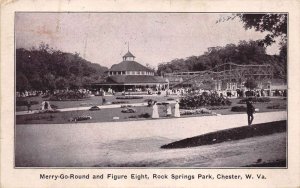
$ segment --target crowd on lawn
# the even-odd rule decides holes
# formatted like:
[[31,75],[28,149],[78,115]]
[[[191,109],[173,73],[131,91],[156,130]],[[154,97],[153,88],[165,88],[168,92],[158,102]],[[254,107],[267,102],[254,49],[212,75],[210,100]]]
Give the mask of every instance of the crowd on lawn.
[[54,95],[62,93],[73,93],[88,94],[92,94],[92,91],[91,91],[87,89],[70,90],[66,89],[64,90],[59,90],[49,91],[51,90],[39,91],[34,90],[28,91],[26,90],[21,92],[17,91],[16,93],[16,97],[28,97],[41,96],[45,96]]
[[[247,90],[243,89],[231,90],[210,90],[196,89],[188,87],[181,87],[183,88],[163,89],[153,90],[149,88],[143,93],[138,89],[127,92],[124,91],[120,94],[125,95],[133,95],[137,94],[154,95],[161,95],[166,96],[173,95],[182,96],[198,94],[202,94],[203,92],[210,93],[216,93],[220,96],[232,98],[253,97],[259,97],[274,96],[287,97],[287,90],[272,90],[272,91],[261,89]],[[34,90],[30,91],[16,92],[16,97],[22,97],[41,96],[58,95],[60,94],[73,93],[85,95],[99,95],[103,96],[110,95],[116,95],[116,93],[113,89],[109,88],[107,90],[101,89],[96,91],[87,89],[69,90],[56,90],[52,91],[48,90],[44,91],[36,91]]]

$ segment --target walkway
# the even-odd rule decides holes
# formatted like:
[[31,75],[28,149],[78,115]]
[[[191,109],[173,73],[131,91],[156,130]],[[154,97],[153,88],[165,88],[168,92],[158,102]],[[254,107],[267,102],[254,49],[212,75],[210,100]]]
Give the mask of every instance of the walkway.
[[[213,116],[182,118],[165,119],[141,121],[90,123],[60,124],[16,125],[16,166],[51,166],[55,167],[62,166],[118,166],[137,166],[141,165],[150,166],[222,166],[226,165],[235,166],[247,165],[261,157],[265,160],[285,157],[285,133],[282,133],[276,137],[269,136],[263,137],[257,137],[240,141],[235,141],[208,146],[182,149],[174,149],[170,150],[160,149],[160,146],[174,141],[214,131],[243,126],[247,125],[247,117],[244,113],[235,115]],[[259,113],[255,114],[254,124],[288,119],[285,111],[277,112]],[[271,146],[273,147],[262,147],[262,142],[267,146]],[[241,161],[236,162],[238,156],[240,156]],[[218,156],[218,161],[215,161]]]

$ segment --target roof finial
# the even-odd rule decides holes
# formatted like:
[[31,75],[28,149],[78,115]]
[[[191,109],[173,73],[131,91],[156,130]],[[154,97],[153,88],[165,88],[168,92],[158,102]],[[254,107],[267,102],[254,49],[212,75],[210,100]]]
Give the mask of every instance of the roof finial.
[[129,51],[129,41],[128,43],[128,53]]

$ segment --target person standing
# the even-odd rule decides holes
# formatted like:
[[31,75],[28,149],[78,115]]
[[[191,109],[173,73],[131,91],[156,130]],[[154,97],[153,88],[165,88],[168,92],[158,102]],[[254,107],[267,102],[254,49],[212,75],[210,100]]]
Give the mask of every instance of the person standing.
[[46,110],[48,110],[49,105],[47,101],[45,101],[44,108]]
[[246,103],[247,107],[248,124],[250,126],[252,124],[254,117],[253,115],[255,111],[255,109],[252,103],[252,98],[249,98]]
[[172,114],[171,105],[169,103],[167,106],[167,115],[169,118]]
[[176,101],[175,108],[174,117],[180,117],[179,104],[177,99]]
[[152,117],[154,119],[155,119],[159,118],[158,107],[156,103],[156,101],[155,101],[153,106]]
[[31,107],[31,101],[27,101],[27,105],[26,103],[27,107],[28,112],[27,110],[28,114],[31,110],[32,112]]

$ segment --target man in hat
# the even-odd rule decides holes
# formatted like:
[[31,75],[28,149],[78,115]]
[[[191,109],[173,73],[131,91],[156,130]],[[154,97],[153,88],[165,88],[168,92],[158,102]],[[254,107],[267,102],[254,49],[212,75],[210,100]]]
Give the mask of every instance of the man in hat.
[[252,98],[249,98],[246,103],[247,107],[248,124],[249,125],[251,125],[253,121],[254,117],[253,115],[255,111],[255,109],[252,103]]
[[27,107],[27,112],[29,113],[31,110],[32,112],[31,107],[31,101],[27,101],[26,105]]

